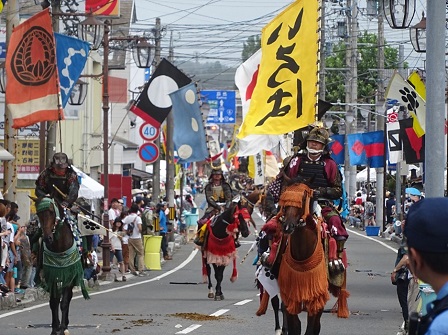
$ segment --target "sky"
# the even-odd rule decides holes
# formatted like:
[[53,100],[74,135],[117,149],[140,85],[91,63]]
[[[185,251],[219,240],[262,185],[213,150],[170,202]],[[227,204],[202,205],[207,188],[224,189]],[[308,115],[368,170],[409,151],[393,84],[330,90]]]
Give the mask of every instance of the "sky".
[[207,1],[193,0],[168,0],[162,1],[136,0],[137,16],[138,20],[136,26],[145,25],[154,25],[157,16],[161,19],[161,23],[164,28],[162,45],[168,46],[170,41],[171,33],[173,38],[174,55],[177,62],[193,61],[198,60],[202,62],[213,62],[217,60],[227,65],[234,67],[241,63],[241,51],[244,43],[249,36],[260,35],[261,29],[285,8],[292,1],[244,0],[211,0]]
[[[156,17],[159,17],[164,28],[163,37],[163,44],[166,46],[162,52],[166,52],[172,35],[172,45],[176,62],[183,62],[195,60],[203,62],[209,61],[211,62],[218,61],[233,67],[241,63],[241,52],[243,44],[249,36],[260,35],[263,27],[290,4],[291,0],[279,0],[275,1],[263,0],[166,0],[162,1],[142,0],[136,0],[137,20],[136,27],[154,26]],[[411,67],[421,66],[424,55],[414,52],[409,41],[409,30],[392,30],[385,21],[385,31],[386,39],[392,46],[405,45],[405,58]],[[333,4],[329,1],[326,2],[327,10],[327,29],[333,30],[339,21],[344,20],[344,12],[337,9],[345,6],[346,1],[340,0],[332,0]],[[377,33],[377,20],[366,15],[366,0],[358,0],[360,30],[366,30],[373,33]],[[426,0],[416,0],[417,6],[413,24],[418,23],[422,16],[422,12],[426,5]]]

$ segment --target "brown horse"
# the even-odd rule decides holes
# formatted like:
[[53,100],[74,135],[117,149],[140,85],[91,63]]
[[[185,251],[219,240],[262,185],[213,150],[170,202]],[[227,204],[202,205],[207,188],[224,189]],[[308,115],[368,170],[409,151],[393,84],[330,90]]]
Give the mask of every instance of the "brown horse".
[[[60,218],[58,206],[52,198],[45,197],[41,199],[32,198],[36,202],[37,213],[43,233],[43,256],[42,260],[43,280],[42,286],[50,295],[50,306],[52,313],[52,330],[51,335],[61,335],[68,334],[69,314],[69,307],[73,294],[73,290],[74,286],[80,286],[83,295],[85,299],[89,298],[83,279],[83,270],[80,253],[73,234],[74,225],[72,228],[68,217]],[[61,310],[61,320],[59,317],[59,305]]]
[[[280,246],[281,257],[278,282],[284,310],[289,335],[301,335],[301,323],[297,314],[303,311],[307,311],[307,326],[305,335],[316,335],[320,333],[321,325],[320,321],[324,307],[329,298],[329,286],[326,257],[322,239],[326,237],[322,224],[311,214],[313,190],[304,183],[295,183],[286,187],[281,195],[279,203],[283,217],[281,221],[283,234]],[[344,285],[344,290],[337,290],[338,298],[337,314],[341,317],[348,317],[348,310],[346,302],[348,295]]]

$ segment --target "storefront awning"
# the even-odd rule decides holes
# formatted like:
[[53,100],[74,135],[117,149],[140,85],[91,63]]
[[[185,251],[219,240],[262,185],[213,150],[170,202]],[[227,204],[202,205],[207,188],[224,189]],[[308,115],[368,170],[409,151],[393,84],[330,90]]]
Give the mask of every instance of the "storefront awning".
[[153,176],[154,175],[145,171],[133,168],[131,168],[131,175],[133,178],[137,178],[141,180],[152,180]]

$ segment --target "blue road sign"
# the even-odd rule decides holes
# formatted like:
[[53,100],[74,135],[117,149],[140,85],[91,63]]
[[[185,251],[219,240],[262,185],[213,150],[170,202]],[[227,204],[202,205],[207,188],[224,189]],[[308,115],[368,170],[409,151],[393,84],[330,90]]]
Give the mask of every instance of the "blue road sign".
[[236,92],[227,90],[223,91],[209,90],[202,90],[201,94],[203,101],[209,104],[210,108],[207,119],[207,123],[224,124],[235,124],[236,120]]
[[139,155],[142,160],[148,163],[152,163],[156,161],[159,156],[159,149],[156,144],[152,143],[153,142],[149,142],[141,145],[139,151]]
[[0,42],[0,59],[4,60],[6,57],[6,42]]

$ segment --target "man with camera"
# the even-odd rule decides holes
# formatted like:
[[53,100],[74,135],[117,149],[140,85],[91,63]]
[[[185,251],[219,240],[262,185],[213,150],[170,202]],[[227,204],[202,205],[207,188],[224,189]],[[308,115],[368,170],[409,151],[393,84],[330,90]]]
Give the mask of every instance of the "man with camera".
[[409,325],[409,335],[419,334],[434,335],[448,334],[448,224],[447,220],[448,216],[448,198],[430,198],[420,200],[411,206],[408,213],[404,233],[408,250],[408,260],[410,269],[418,278],[431,285],[437,295],[436,300],[428,304],[427,309],[427,315],[421,316],[415,313],[411,314]]

